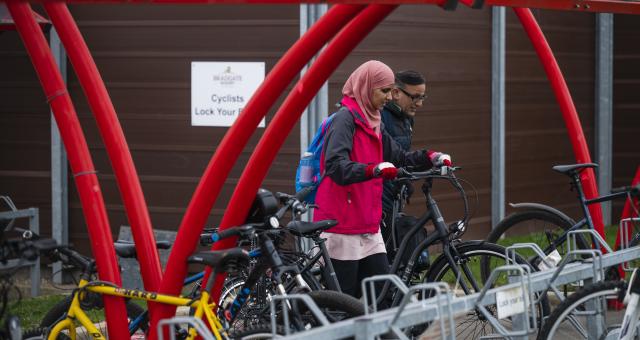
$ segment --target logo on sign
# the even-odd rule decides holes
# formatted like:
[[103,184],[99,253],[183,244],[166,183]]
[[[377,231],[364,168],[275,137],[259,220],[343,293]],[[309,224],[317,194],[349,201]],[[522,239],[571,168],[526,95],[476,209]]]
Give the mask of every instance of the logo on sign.
[[213,81],[218,82],[222,85],[231,86],[235,84],[235,82],[241,82],[242,80],[242,76],[238,74],[233,73],[231,70],[231,66],[229,66],[221,73],[213,75]]

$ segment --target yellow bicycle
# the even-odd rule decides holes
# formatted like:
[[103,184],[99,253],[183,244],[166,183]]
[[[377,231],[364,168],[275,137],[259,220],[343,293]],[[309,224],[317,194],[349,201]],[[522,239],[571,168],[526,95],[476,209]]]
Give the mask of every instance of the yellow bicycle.
[[[69,338],[73,340],[85,338],[96,339],[106,339],[99,326],[87,314],[87,305],[98,305],[96,309],[100,309],[100,296],[105,295],[123,297],[127,299],[148,301],[157,303],[188,307],[195,311],[193,316],[208,323],[217,340],[229,338],[220,320],[215,313],[217,305],[210,302],[210,293],[215,275],[211,275],[206,287],[197,298],[167,295],[139,290],[122,288],[108,282],[98,281],[90,281],[95,266],[94,261],[83,256],[69,248],[58,249],[62,262],[69,262],[83,267],[83,272],[77,288],[72,295],[71,301],[64,315],[48,325],[46,332],[47,339],[62,339]],[[219,251],[205,251],[196,253],[188,258],[187,262],[194,264],[203,264],[212,268],[217,272],[224,272],[233,273],[238,269],[249,265],[249,254],[240,247]],[[127,307],[130,320],[140,312],[132,313],[134,304],[128,300]],[[197,333],[195,328],[190,328],[185,339],[195,339]],[[131,335],[135,332],[136,326],[130,325]]]

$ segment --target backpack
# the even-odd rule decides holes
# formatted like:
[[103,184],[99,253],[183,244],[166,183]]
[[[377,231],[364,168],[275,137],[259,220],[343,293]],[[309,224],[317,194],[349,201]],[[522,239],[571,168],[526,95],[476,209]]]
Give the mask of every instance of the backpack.
[[[315,203],[315,198],[318,186],[323,177],[320,173],[320,160],[324,142],[324,137],[335,115],[331,115],[324,119],[322,123],[316,132],[314,137],[300,161],[296,171],[295,186],[297,192],[304,188],[312,185],[316,187],[308,194],[304,201],[311,204]],[[301,172],[303,176],[301,177]]]

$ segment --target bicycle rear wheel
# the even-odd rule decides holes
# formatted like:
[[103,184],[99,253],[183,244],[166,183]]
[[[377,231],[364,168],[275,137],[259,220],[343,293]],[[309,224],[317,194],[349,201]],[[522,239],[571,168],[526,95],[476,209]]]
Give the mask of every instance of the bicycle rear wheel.
[[[566,236],[567,231],[573,227],[573,223],[558,215],[544,210],[528,210],[526,211],[518,211],[506,217],[498,223],[486,238],[487,242],[499,244],[505,247],[511,246],[516,243],[527,242],[532,242],[537,244],[547,255],[556,250],[562,257],[565,252],[564,247],[553,247],[552,244],[561,237]],[[533,266],[537,267],[541,259],[531,250],[523,249],[518,252],[529,261]],[[583,249],[590,249],[590,243],[583,236],[578,236],[577,241],[578,248]]]
[[607,312],[607,301],[616,300],[620,302],[624,299],[627,285],[625,281],[606,281],[596,283],[586,286],[581,290],[571,295],[557,307],[545,322],[537,337],[538,340],[557,339],[564,340],[571,339],[604,338],[612,325],[620,324],[625,310]]
[[[466,295],[462,288],[463,285],[468,288],[468,294],[480,292],[484,287],[491,271],[500,266],[506,265],[507,261],[505,253],[505,248],[499,245],[485,242],[465,242],[455,245],[456,257],[456,270],[462,274],[458,277],[444,255],[439,256],[434,262],[426,277],[426,282],[444,282],[448,284],[455,295]],[[463,315],[456,316],[455,324],[456,339],[476,339],[481,336],[495,333],[494,329],[485,316],[477,310],[472,310]],[[536,319],[539,324],[544,316],[549,314],[549,304],[547,298],[543,297],[536,305]],[[492,284],[491,289],[508,283],[507,274],[502,272]],[[497,305],[490,305],[485,308],[497,319]],[[509,317],[498,321],[509,329],[512,321]],[[516,260],[518,264],[530,266],[528,262],[517,255]]]

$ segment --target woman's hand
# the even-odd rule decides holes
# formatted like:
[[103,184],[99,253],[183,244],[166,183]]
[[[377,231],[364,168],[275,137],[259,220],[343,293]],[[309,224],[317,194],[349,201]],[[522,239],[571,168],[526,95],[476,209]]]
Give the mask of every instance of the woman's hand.
[[376,165],[372,164],[368,165],[365,170],[365,174],[367,178],[378,178],[380,177],[388,180],[393,179],[397,177],[398,171],[396,167],[391,163],[387,162],[383,162]]

